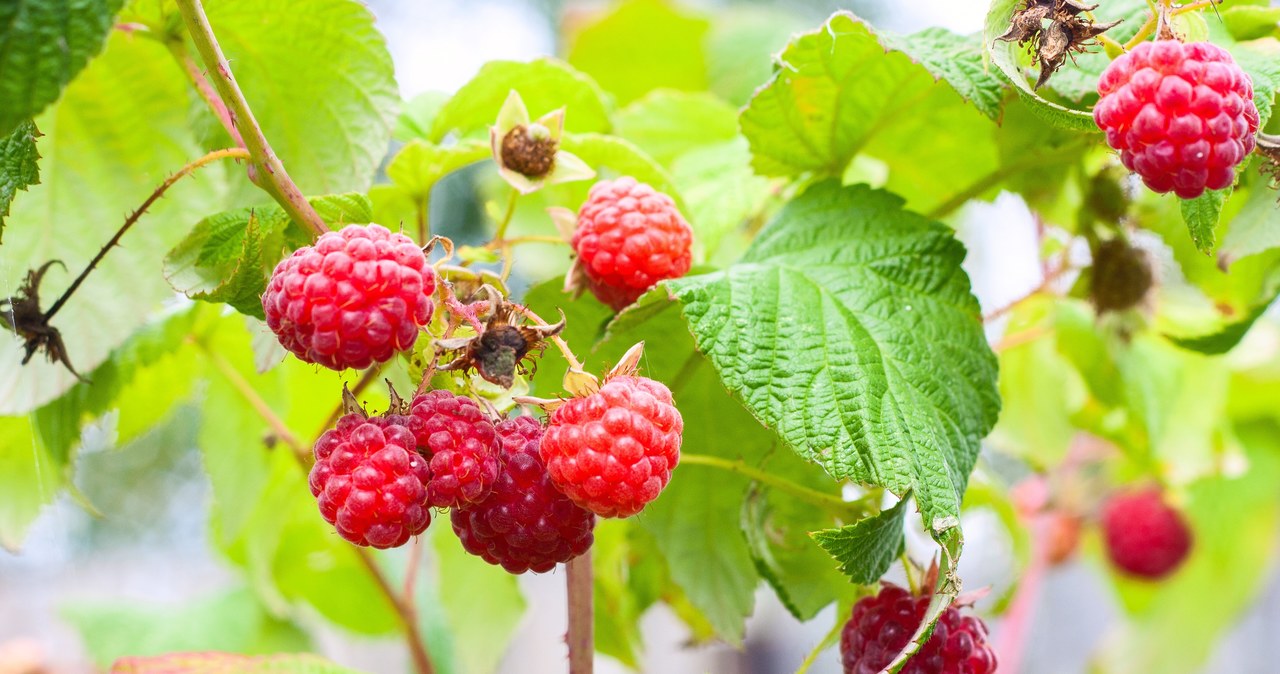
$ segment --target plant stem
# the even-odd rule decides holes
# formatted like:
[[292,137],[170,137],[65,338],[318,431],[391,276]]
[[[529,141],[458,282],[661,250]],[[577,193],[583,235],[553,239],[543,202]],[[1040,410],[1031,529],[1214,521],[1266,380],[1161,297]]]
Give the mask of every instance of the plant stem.
[[505,241],[505,234],[513,218],[520,193],[512,188],[506,210],[501,221],[498,224],[494,238],[490,245],[496,244],[496,247],[502,247]]
[[318,236],[330,230],[288,175],[283,164],[273,151],[237,83],[213,32],[200,0],[176,0],[196,49],[213,79],[213,83],[227,109],[232,125],[241,130],[245,147],[261,170],[249,177],[276,199],[293,220],[312,229]]
[[1217,2],[1214,0],[1201,0],[1172,10],[1172,15],[1178,15],[1208,7],[1216,6]]
[[1147,39],[1155,30],[1158,22],[1159,11],[1153,4],[1150,11],[1152,12],[1136,34],[1122,46],[1126,51],[1130,50],[1134,47]]
[[838,616],[834,626],[810,652],[802,662],[794,674],[806,674],[811,668],[819,656],[834,644],[842,631],[845,623]]
[[417,674],[434,674],[435,668],[425,646],[425,642],[417,623],[416,612],[411,604],[406,603],[400,599],[368,550],[360,547],[353,547],[355,552],[368,571],[384,596],[390,601],[401,620],[406,632],[406,638]]
[[186,73],[200,96],[207,104],[238,147],[244,148],[245,144],[240,132],[233,120],[230,112],[188,51],[184,43],[178,40],[168,41],[168,46],[171,53]]
[[746,464],[740,460],[732,460],[706,455],[682,453],[680,463],[686,465],[699,465],[733,472],[823,508],[848,513],[854,510],[861,512],[863,504],[859,501],[849,502],[837,496],[812,489]]
[[117,245],[122,237],[139,219],[144,212],[180,179],[190,174],[200,167],[221,159],[248,159],[250,154],[240,148],[231,148],[211,152],[185,165],[167,179],[149,195],[139,207],[127,217],[123,225],[89,263],[81,273],[44,314],[44,319],[46,323],[53,318],[91,272],[112,248]]
[[585,553],[571,560],[566,564],[568,612],[568,628],[566,640],[569,652],[569,674],[592,674],[594,657],[594,640],[593,591],[591,552],[589,548]]
[[[311,451],[302,445],[283,422],[253,388],[225,358],[208,347],[206,343],[192,336],[187,339],[202,350],[215,367],[241,396],[272,429],[276,436],[290,447],[299,467],[306,472],[309,468]],[[353,550],[401,621],[405,632],[405,639],[413,660],[417,674],[434,674],[435,670],[417,622],[416,612],[412,603],[402,600],[381,570],[370,552],[364,548],[352,546]]]
[[[556,346],[568,362],[571,368],[578,370],[584,370],[584,366],[573,353],[566,342],[559,335],[554,335],[549,338]],[[538,325],[543,326],[549,325],[546,321],[531,310],[524,306],[519,304],[509,302],[508,306],[518,313],[524,316]]]

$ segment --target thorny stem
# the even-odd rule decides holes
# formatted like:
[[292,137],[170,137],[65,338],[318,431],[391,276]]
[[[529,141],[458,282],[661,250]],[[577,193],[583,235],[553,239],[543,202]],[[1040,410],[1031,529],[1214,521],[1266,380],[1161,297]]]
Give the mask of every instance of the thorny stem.
[[117,245],[122,237],[139,219],[145,211],[179,180],[199,168],[220,159],[246,159],[250,156],[245,150],[238,148],[231,148],[211,152],[185,165],[158,186],[137,209],[127,217],[123,225],[110,240],[97,254],[80,274],[53,304],[44,315],[45,322],[50,321],[111,249]]
[[[299,467],[305,471],[309,469],[311,453],[292,433],[243,376],[222,356],[196,338],[188,337],[188,341],[194,344],[208,357],[215,367],[241,396],[271,428],[276,437],[290,447]],[[401,599],[368,550],[353,546],[353,550],[367,570],[380,591],[392,606],[403,624],[407,644],[414,662],[417,674],[434,674],[435,670],[417,622],[416,612],[412,604]]]
[[569,674],[592,674],[594,657],[593,616],[593,592],[591,550],[589,548],[585,553],[571,560],[566,564],[568,617],[568,628],[566,637],[569,653]]
[[227,107],[187,50],[182,42],[176,40],[167,42],[170,51],[186,73],[200,96],[207,104],[238,147],[244,148],[245,144],[239,130],[236,126]]
[[435,668],[425,646],[425,642],[418,625],[416,612],[412,604],[401,600],[394,590],[385,574],[381,571],[372,555],[367,549],[353,546],[355,552],[368,571],[381,592],[392,605],[402,622],[406,632],[406,638],[417,674],[435,674]]
[[232,124],[241,130],[245,147],[261,170],[250,175],[251,179],[276,199],[293,220],[310,228],[318,235],[328,232],[327,226],[290,178],[283,164],[273,151],[237,83],[213,32],[200,0],[176,0],[195,46],[209,72],[213,77],[213,83],[226,107]]
[[837,496],[806,487],[776,475],[751,466],[740,460],[732,460],[706,455],[683,453],[680,458],[680,463],[686,465],[698,465],[733,472],[822,508],[848,515],[856,510],[858,514],[865,510],[865,503],[861,501],[846,501]]
[[809,653],[794,674],[806,674],[812,667],[820,655],[833,645],[844,626],[844,620],[837,619],[833,627],[819,642]]
[[[549,338],[557,347],[568,362],[572,369],[580,370],[584,370],[584,366],[573,353],[565,340],[558,335],[554,335]],[[540,326],[545,326],[549,325],[545,320],[528,308],[522,305],[514,303],[508,303],[508,306],[514,310]]]

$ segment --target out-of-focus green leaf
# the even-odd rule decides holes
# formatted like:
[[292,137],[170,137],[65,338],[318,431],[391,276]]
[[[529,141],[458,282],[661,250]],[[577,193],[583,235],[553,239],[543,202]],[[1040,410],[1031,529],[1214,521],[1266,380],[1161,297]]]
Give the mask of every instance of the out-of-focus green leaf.
[[[42,181],[12,204],[0,257],[9,285],[0,292],[13,293],[23,270],[53,259],[64,261],[67,270],[51,268],[41,294],[47,306],[64,290],[124,221],[167,176],[203,153],[190,129],[188,84],[162,44],[117,32],[108,39],[106,49],[84,69],[65,90],[59,102],[35,120],[41,131],[39,168]],[[94,370],[165,302],[173,300],[173,291],[162,279],[160,260],[195,220],[222,208],[226,167],[214,165],[175,185],[143,215],[139,225],[130,230],[54,318],[53,325],[61,330],[72,364],[82,373]],[[0,339],[0,414],[22,413],[53,400],[77,382],[63,366],[36,359],[20,369],[22,343],[7,332]]]
[[455,654],[459,662],[459,674],[488,674],[496,670],[525,611],[526,603],[514,576],[464,551],[445,518],[433,523],[431,536],[438,576],[438,594],[454,644]]
[[739,136],[730,141],[694,149],[680,156],[672,166],[672,180],[681,188],[687,210],[685,214],[694,231],[695,259],[713,259],[723,240],[735,230],[754,218],[763,217],[763,211],[770,198],[770,180],[756,175],[750,168],[748,143]]
[[10,206],[17,193],[39,183],[38,159],[39,155],[36,145],[36,139],[40,134],[32,121],[20,122],[8,136],[0,140],[0,241],[2,241],[4,221],[10,210]]
[[708,67],[709,87],[712,92],[736,106],[745,105],[755,90],[773,74],[773,56],[785,46],[789,39],[803,28],[796,13],[777,7],[736,4],[724,7],[713,23],[706,42]]
[[690,150],[731,140],[737,136],[737,112],[732,106],[706,93],[691,93],[669,90],[656,90],[620,110],[615,117],[617,134],[633,143],[663,165],[671,166],[674,159]]
[[592,77],[623,103],[634,100],[654,89],[661,88],[701,91],[707,87],[707,69],[704,42],[709,26],[708,20],[681,12],[666,0],[622,0],[613,11],[572,35],[568,59],[570,63]]
[[405,143],[415,140],[429,141],[431,137],[431,129],[435,119],[439,112],[450,98],[449,94],[438,91],[429,91],[418,95],[404,103],[393,130],[392,138]]
[[7,136],[24,121],[39,114],[58,97],[63,88],[101,49],[123,0],[82,0],[72,3],[61,0],[10,0],[0,5],[0,136]]
[[286,651],[310,650],[310,639],[293,624],[271,617],[248,590],[239,589],[174,605],[160,606],[123,605],[116,603],[79,602],[63,606],[60,612],[79,632],[94,663],[103,669],[124,656],[147,657],[177,651],[227,651],[252,655]]
[[498,112],[511,91],[518,91],[533,119],[561,107],[565,108],[565,130],[576,133],[605,132],[611,128],[610,117],[612,107],[605,94],[591,78],[557,59],[541,58],[527,63],[508,61],[492,61],[486,64],[472,80],[458,90],[454,95],[437,113],[433,121],[429,140],[438,143],[451,133],[488,140],[488,128],[495,123]]
[[[373,14],[363,3],[350,0],[309,0],[302,10],[293,0],[213,0],[205,3],[210,23],[242,89],[275,153],[280,157],[294,182],[307,194],[326,194],[367,190],[385,154],[400,103],[391,57],[381,33],[375,28]],[[240,181],[242,201],[261,198],[246,181]]]
[[66,458],[56,456],[38,440],[31,419],[27,417],[0,417],[0,492],[5,496],[0,502],[0,545],[11,552],[19,549],[29,528],[44,507],[53,501],[67,480]]

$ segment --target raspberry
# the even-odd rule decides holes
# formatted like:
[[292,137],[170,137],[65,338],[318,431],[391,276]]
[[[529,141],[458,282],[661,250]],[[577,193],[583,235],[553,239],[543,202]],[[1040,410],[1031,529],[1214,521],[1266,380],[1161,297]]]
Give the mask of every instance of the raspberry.
[[[905,647],[923,620],[930,600],[930,596],[912,596],[907,590],[887,583],[878,595],[861,599],[855,605],[841,635],[841,653],[845,674],[875,674],[885,668]],[[997,660],[994,652],[987,643],[987,629],[982,620],[970,615],[963,615],[953,605],[944,611],[928,641],[905,665],[901,674],[938,674],[942,673],[987,674],[996,670]]]
[[499,473],[498,445],[493,423],[472,399],[443,390],[435,390],[416,397],[411,404],[408,426],[416,438],[419,450],[429,457],[432,478],[428,486],[428,502],[435,507],[459,507],[480,502],[487,497]]
[[1111,497],[1103,508],[1102,525],[1108,556],[1120,570],[1136,577],[1155,580],[1171,574],[1187,558],[1192,542],[1192,534],[1182,514],[1165,503],[1159,489],[1146,489],[1121,493]]
[[505,569],[512,574],[520,574],[530,570],[541,573],[582,554],[592,545],[595,518],[593,514],[577,506],[553,486],[538,449],[544,430],[537,420],[528,416],[499,422],[496,426],[503,468],[490,496],[480,503],[451,511],[452,526],[467,551]]
[[1254,149],[1259,120],[1250,79],[1226,50],[1206,42],[1184,44],[1173,39],[1142,43],[1113,61],[1101,75],[1097,89],[1101,97],[1094,109],[1094,121],[1106,134],[1108,144],[1120,152],[1123,165],[1139,174],[1149,188],[1158,193],[1174,192],[1183,199],[1196,198],[1207,189],[1224,189],[1234,182],[1234,169]]
[[282,345],[302,360],[337,370],[349,368],[362,369],[412,347],[422,326],[429,322],[433,311],[431,296],[435,289],[435,276],[421,249],[407,237],[377,225],[349,225],[340,231],[323,234],[312,246],[303,246],[276,266],[262,299],[267,323]]
[[632,303],[659,281],[684,276],[691,266],[692,231],[670,197],[629,176],[612,181],[601,181],[592,186],[587,200],[580,209],[572,244],[578,255],[588,286],[599,300],[617,311]]
[[318,497],[319,510],[326,521],[334,525],[343,538],[357,545],[387,548],[403,545],[412,536],[422,533],[431,521],[426,499],[430,472],[426,460],[417,453],[414,435],[403,425],[407,419],[400,417],[366,419],[362,414],[348,414],[318,439],[313,449],[316,460],[310,472],[309,483],[312,494]]
[[636,376],[618,376],[610,379],[596,393],[567,401],[551,414],[541,448],[553,483],[579,506],[605,517],[626,517],[636,514],[657,497],[668,482],[679,458],[683,421],[666,386],[648,378]]

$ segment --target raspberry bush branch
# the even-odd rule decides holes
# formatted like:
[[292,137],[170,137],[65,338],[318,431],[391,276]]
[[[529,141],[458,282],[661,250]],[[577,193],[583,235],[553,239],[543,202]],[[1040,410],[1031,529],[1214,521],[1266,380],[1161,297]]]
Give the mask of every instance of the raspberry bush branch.
[[208,71],[212,75],[213,83],[226,107],[230,121],[237,130],[258,171],[250,174],[251,179],[275,199],[292,219],[315,232],[318,237],[330,230],[290,178],[283,164],[273,151],[237,83],[206,16],[200,0],[176,0],[189,34]]
[[594,653],[593,572],[590,549],[581,555],[569,561],[566,566],[566,577],[568,612],[568,629],[566,638],[569,654],[569,674],[592,674],[594,670]]

